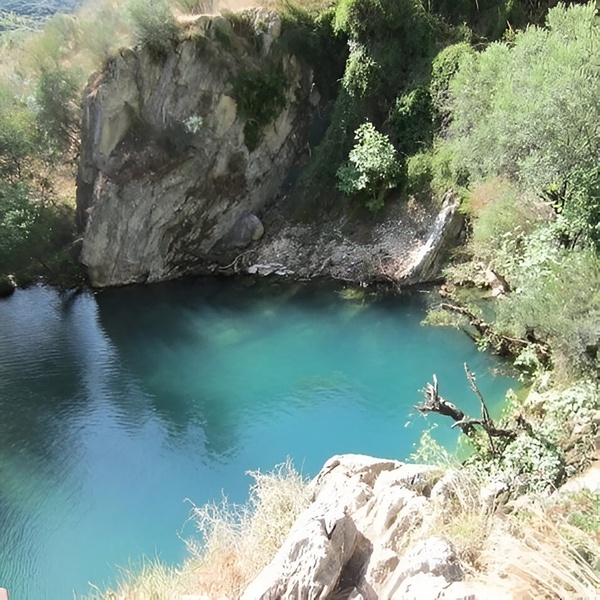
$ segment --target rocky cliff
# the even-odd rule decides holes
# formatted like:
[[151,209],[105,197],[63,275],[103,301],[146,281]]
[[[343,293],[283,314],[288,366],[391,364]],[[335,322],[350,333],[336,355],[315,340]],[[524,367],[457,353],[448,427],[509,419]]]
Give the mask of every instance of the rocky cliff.
[[283,48],[279,15],[262,9],[251,9],[232,18],[202,16],[189,26],[184,38],[164,57],[144,48],[122,50],[90,82],[84,94],[82,149],[78,179],[78,223],[83,235],[82,262],[87,265],[91,283],[97,287],[164,280],[188,274],[209,255],[218,242],[227,247],[245,243],[261,235],[261,225],[252,215],[274,196],[305,143],[303,133],[319,96],[313,86],[311,70]]
[[[410,464],[358,455],[342,455],[331,458],[311,483],[312,503],[299,517],[287,538],[273,560],[244,591],[241,600],[305,598],[310,599],[376,599],[429,600],[445,598],[459,599],[470,597],[476,588],[470,583],[465,585],[466,569],[452,543],[443,533],[440,523],[451,519],[457,489],[468,484],[460,473],[445,473],[436,467]],[[509,598],[500,589],[496,598]]]

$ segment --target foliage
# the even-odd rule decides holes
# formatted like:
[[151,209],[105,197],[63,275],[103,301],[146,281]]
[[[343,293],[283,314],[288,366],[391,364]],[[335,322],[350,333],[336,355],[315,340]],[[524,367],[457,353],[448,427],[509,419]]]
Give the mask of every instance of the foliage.
[[532,27],[516,34],[511,45],[495,43],[479,54],[465,56],[451,85],[452,100],[449,104],[453,119],[450,128],[455,162],[468,170],[472,181],[503,174],[540,194],[553,186],[557,189],[567,188],[568,192],[562,199],[565,214],[570,220],[580,218],[588,226],[581,229],[589,235],[596,235],[595,224],[589,221],[597,215],[593,202],[581,187],[583,179],[597,187],[597,157],[600,152],[600,138],[595,131],[600,118],[600,106],[597,101],[600,65],[596,59],[600,30],[595,15],[595,7],[592,3],[585,6],[559,6],[549,11],[546,29]]
[[395,145],[400,154],[411,155],[431,145],[433,138],[433,108],[429,91],[426,87],[420,86],[402,95],[397,98],[394,105],[390,111],[387,124],[394,133]]
[[323,5],[318,1],[315,5],[305,1],[291,0],[283,0],[280,13],[282,20],[281,42],[285,49],[313,67],[315,83],[322,97],[326,100],[333,96],[337,90],[337,83],[343,70],[347,54],[347,47],[346,40],[341,36],[334,36],[332,22],[334,14],[327,1]]
[[25,175],[31,155],[35,154],[37,137],[34,113],[22,102],[14,96],[14,92],[10,87],[0,86],[0,178],[5,181],[15,181]]
[[431,72],[430,92],[433,104],[436,110],[443,116],[448,116],[447,106],[450,92],[450,83],[452,79],[465,57],[474,54],[474,49],[469,43],[461,42],[446,47],[438,53],[432,61]]
[[64,205],[52,202],[47,198],[36,196],[27,184],[23,183],[0,184],[0,274],[16,274],[19,281],[21,276],[27,279],[30,275],[42,273],[55,283],[60,284],[64,281],[63,271],[67,279],[76,274],[69,256],[62,252],[72,239],[74,231],[74,211]]
[[565,377],[574,376],[589,371],[594,372],[599,366],[598,346],[600,341],[600,259],[594,251],[570,252],[560,248],[556,242],[553,246],[545,237],[552,234],[551,230],[543,228],[530,238],[521,256],[517,258],[512,279],[514,290],[506,300],[498,305],[497,321],[500,327],[517,334],[526,335],[530,330],[551,341],[554,353],[553,362]]
[[338,189],[348,196],[362,193],[366,193],[366,206],[372,211],[380,210],[383,206],[385,193],[390,189],[396,186],[401,172],[396,150],[390,142],[387,136],[378,132],[370,122],[366,122],[355,131],[355,144],[349,155],[349,161],[337,170]]
[[469,247],[475,259],[508,276],[507,270],[512,272],[512,266],[527,236],[542,222],[540,202],[515,188],[508,180],[499,177],[477,185],[470,194],[466,204],[472,219],[472,234]]
[[251,69],[245,69],[233,80],[233,95],[241,115],[247,120],[244,130],[246,147],[252,152],[258,145],[262,136],[262,128],[274,120],[285,107],[286,103],[285,93],[287,84],[287,80],[281,71],[273,70],[267,72]]
[[133,30],[138,42],[147,47],[156,59],[163,57],[172,49],[179,39],[179,30],[168,0],[128,0],[127,7]]
[[23,268],[30,258],[30,241],[39,216],[38,208],[30,201],[28,188],[23,184],[0,184],[0,274],[8,274]]
[[334,31],[345,33],[352,39],[362,43],[369,43],[376,39],[402,38],[404,46],[416,49],[422,47],[424,38],[429,35],[431,27],[431,21],[424,8],[422,2],[413,0],[340,0],[337,5],[334,22]]
[[37,106],[37,120],[40,131],[42,132],[51,155],[76,155],[79,150],[81,113],[79,103],[80,87],[76,75],[71,71],[61,67],[50,69],[43,69],[38,80],[35,95]]
[[563,479],[565,475],[565,460],[564,455],[557,446],[539,435],[533,435],[523,432],[512,442],[507,446],[497,464],[488,465],[488,469],[493,470],[496,478],[503,480],[506,484],[512,487],[521,485],[529,492],[540,494],[556,487]]
[[342,85],[349,95],[354,96],[364,97],[376,90],[381,84],[381,67],[369,54],[368,50],[362,45],[354,43],[351,48],[342,80]]
[[407,182],[407,192],[419,199],[428,198],[431,194],[431,183],[433,178],[432,161],[431,163],[432,156],[430,152],[421,152],[409,157],[406,162]]

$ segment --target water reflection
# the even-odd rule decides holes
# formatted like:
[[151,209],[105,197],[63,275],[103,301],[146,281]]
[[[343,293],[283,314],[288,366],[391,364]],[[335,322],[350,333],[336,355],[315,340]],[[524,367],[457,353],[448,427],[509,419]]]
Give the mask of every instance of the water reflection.
[[[121,289],[69,297],[41,287],[18,292],[0,305],[0,585],[9,585],[14,598],[31,600],[72,598],[72,588],[83,593],[89,580],[100,583],[112,574],[111,564],[127,564],[129,558],[159,552],[168,562],[180,560],[185,549],[176,534],[187,517],[186,497],[198,504],[219,498],[224,488],[234,501],[245,498],[249,481],[244,472],[250,469],[269,469],[289,455],[312,475],[331,454],[354,451],[399,458],[407,457],[425,424],[406,429],[407,412],[433,371],[437,372],[446,397],[470,409],[460,398],[472,398],[462,372],[463,359],[480,375],[478,382],[488,398],[501,394],[511,382],[484,376],[496,361],[475,351],[468,339],[456,332],[419,327],[420,303],[412,300],[346,301],[331,290],[297,286],[248,288],[235,282],[200,281]],[[445,429],[447,441],[456,434]]]

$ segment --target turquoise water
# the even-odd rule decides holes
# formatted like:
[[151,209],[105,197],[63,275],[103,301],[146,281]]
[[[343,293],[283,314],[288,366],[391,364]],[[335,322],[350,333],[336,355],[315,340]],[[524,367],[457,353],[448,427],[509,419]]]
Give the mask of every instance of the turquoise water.
[[[477,374],[481,389],[489,399],[499,399],[514,381],[491,374],[499,365],[493,357],[477,352],[468,338],[459,332],[419,326],[424,312],[419,298],[388,298],[374,302],[349,302],[334,289],[294,286],[249,286],[233,281],[199,281],[130,288],[72,296],[41,287],[30,288],[0,302],[0,585],[11,590],[11,600],[62,600],[89,593],[88,581],[98,585],[112,581],[118,569],[145,555],[176,563],[185,556],[181,536],[194,534],[191,526],[184,527],[190,507],[187,498],[197,504],[220,499],[223,492],[233,501],[244,501],[251,479],[244,473],[250,469],[268,470],[289,456],[306,475],[315,475],[328,456],[349,451],[404,460],[430,421],[413,414],[412,405],[420,400],[419,390],[437,373],[443,395],[468,410],[477,411],[477,400],[469,390],[461,367],[465,360]],[[445,443],[453,445],[456,433],[442,420],[437,432]]]

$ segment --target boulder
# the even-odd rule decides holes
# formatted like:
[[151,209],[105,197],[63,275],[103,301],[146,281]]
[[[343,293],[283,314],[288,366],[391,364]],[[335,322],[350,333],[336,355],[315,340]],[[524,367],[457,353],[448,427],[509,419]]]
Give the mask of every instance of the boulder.
[[[312,503],[300,516],[274,559],[247,588],[242,596],[244,600],[264,598],[292,599],[359,598],[367,600],[401,598],[433,599],[438,597],[449,584],[463,579],[464,572],[449,541],[432,534],[429,519],[434,502],[428,497],[444,473],[436,467],[409,464],[359,455],[340,455],[330,459],[311,483]],[[410,542],[417,533],[422,538],[419,542]]]
[[252,213],[245,210],[236,221],[224,240],[224,245],[235,248],[242,248],[246,247],[251,243],[260,239],[264,233],[264,226],[258,217]]
[[0,298],[10,297],[13,294],[17,287],[16,283],[12,275],[8,275],[6,276],[0,276]]
[[[288,171],[306,144],[306,129],[319,95],[314,90],[311,69],[277,43],[281,29],[281,19],[276,13],[253,8],[245,14],[262,43],[234,31],[229,20],[221,16],[201,16],[194,22],[194,29],[166,56],[160,60],[144,47],[120,50],[90,82],[83,98],[82,146],[77,189],[77,221],[83,239],[80,260],[86,265],[92,286],[100,287],[165,280],[195,273],[210,264],[228,236],[233,247],[242,247],[262,236],[263,228],[255,213],[274,199]],[[246,105],[238,105],[240,87],[248,76],[254,77],[245,93],[250,95],[261,81],[278,81],[281,95],[271,122],[257,124]]]

